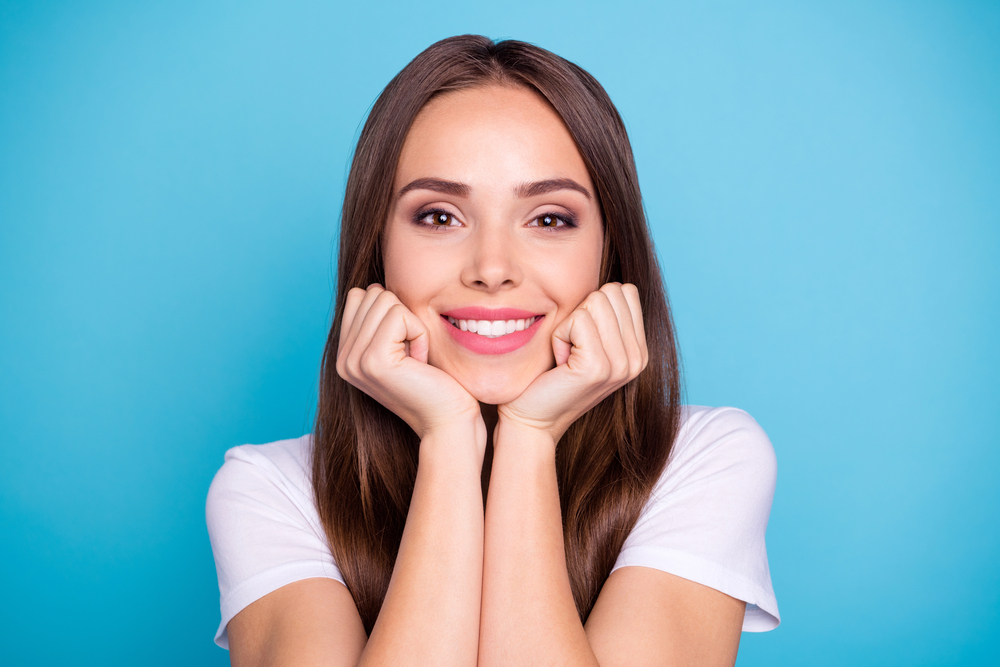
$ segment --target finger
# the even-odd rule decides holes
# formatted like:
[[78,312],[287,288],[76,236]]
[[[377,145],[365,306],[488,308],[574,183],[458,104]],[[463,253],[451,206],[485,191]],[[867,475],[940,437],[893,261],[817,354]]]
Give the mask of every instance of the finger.
[[556,365],[557,367],[566,363],[571,355],[572,351],[572,344],[569,340],[572,325],[570,318],[566,318],[553,332],[552,339],[552,347]]
[[339,349],[343,349],[345,342],[361,303],[367,292],[360,288],[351,288],[348,293],[345,301],[344,310],[342,314],[339,338]]
[[618,283],[610,283],[601,287],[601,291],[607,296],[616,314],[624,346],[628,357],[629,371],[630,378],[636,376],[645,366],[645,353],[644,346],[640,342],[635,329],[635,321],[632,311],[632,307],[627,299],[625,286]]
[[383,356],[387,350],[397,363],[403,361],[407,355],[406,350],[408,344],[410,357],[426,364],[427,359],[427,331],[422,321],[401,303],[397,302],[386,313],[373,334],[369,349]]
[[337,355],[336,366],[338,374],[345,379],[350,379],[352,373],[348,368],[348,355],[353,348],[353,344],[364,313],[363,306],[371,291],[358,288],[351,288],[345,300],[345,307],[341,322],[340,338]]
[[359,368],[359,362],[362,356],[372,345],[373,336],[387,313],[395,304],[399,303],[398,298],[391,292],[384,290],[380,290],[371,302],[363,316],[363,320],[359,323],[358,330],[347,357],[347,366],[355,371]]
[[619,318],[606,292],[598,291],[590,294],[582,305],[591,315],[600,335],[603,347],[611,365],[612,375],[615,381],[621,381],[629,377],[631,369],[629,361],[629,356],[624,343]]
[[576,315],[578,308],[573,311],[557,325],[552,334],[551,341],[556,364],[557,367],[566,363],[571,355],[573,346],[572,339],[573,319]]
[[586,308],[579,307],[553,331],[553,349],[559,366],[560,354],[564,355],[562,362],[569,370],[576,372],[584,372],[601,382],[607,381],[611,374],[611,365],[597,325],[592,315]]
[[634,337],[634,326],[629,304],[623,293],[623,286],[619,283],[609,283],[602,286],[599,291],[607,297],[615,313],[621,334],[627,345],[629,339]]
[[643,316],[641,300],[637,286],[627,283],[622,286],[622,293],[629,305],[631,314],[633,321],[633,328],[642,353],[643,369],[648,362],[648,348],[645,333],[644,314]]
[[370,345],[375,333],[382,321],[393,306],[400,303],[395,294],[386,290],[379,290],[369,304],[360,324],[355,342],[356,346],[365,347]]
[[367,314],[375,300],[384,289],[379,285],[373,284],[366,289],[362,298],[356,310],[342,347],[343,350],[348,352],[353,349],[358,337]]

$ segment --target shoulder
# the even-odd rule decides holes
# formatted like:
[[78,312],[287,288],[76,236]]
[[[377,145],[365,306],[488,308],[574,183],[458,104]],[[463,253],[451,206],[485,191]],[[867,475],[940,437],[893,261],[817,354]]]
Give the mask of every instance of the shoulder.
[[670,455],[657,487],[672,486],[708,475],[723,474],[732,481],[740,479],[757,484],[770,485],[772,492],[777,472],[777,462],[773,447],[767,435],[754,418],[744,411],[733,407],[683,406],[681,424]]
[[209,489],[208,504],[209,509],[228,496],[235,494],[263,494],[285,492],[295,497],[306,496],[311,500],[311,473],[312,439],[310,434],[299,438],[284,440],[262,445],[242,445],[228,450],[225,454],[223,465],[216,474]]
[[226,625],[233,616],[252,602],[285,585],[303,579],[317,577],[343,580],[333,559],[315,503],[311,479],[312,437],[308,436],[264,445],[244,445],[229,450],[209,489],[206,505],[206,520],[217,571],[221,597],[222,619],[216,638],[217,643],[226,647]]
[[768,566],[765,539],[778,470],[774,450],[765,432],[751,416],[740,409],[684,406],[681,425],[666,465],[620,554],[614,569],[630,566],[653,567],[705,585],[748,603],[744,630],[762,630],[776,627],[779,618]]
[[[751,530],[762,534],[767,524],[776,483],[777,471],[776,457],[771,442],[759,424],[746,412],[732,407],[712,408],[700,406],[684,406],[682,416],[682,422],[666,465],[653,489],[640,519],[640,524],[647,520],[659,521],[665,513],[671,516],[671,526],[676,527],[690,521],[703,521],[716,532],[728,524],[730,531],[742,532]],[[672,516],[682,512],[686,518]]]
[[312,438],[308,435],[299,438],[279,441],[263,445],[243,445],[226,451],[223,465],[216,474],[209,489],[206,506],[206,518],[211,536],[236,520],[245,521],[249,513],[274,515],[277,511],[296,518],[298,523],[315,528],[320,526],[315,506],[311,477]]

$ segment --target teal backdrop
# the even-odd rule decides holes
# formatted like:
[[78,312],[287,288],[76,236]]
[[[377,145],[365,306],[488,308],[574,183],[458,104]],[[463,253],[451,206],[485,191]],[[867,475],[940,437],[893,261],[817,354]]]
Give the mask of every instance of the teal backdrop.
[[532,41],[582,65],[603,83],[625,118],[678,326],[689,403],[741,406],[757,418],[773,440],[780,471],[767,539],[772,577],[784,622],[773,633],[744,634],[738,665],[1000,665],[1000,37],[1000,5],[994,2],[611,2],[516,0],[501,3],[0,1],[0,588],[0,663],[7,665],[224,665],[229,656],[211,642],[219,617],[217,582],[203,515],[206,490],[228,447],[301,435],[311,427],[320,357],[330,317],[339,207],[353,142],[371,102],[394,74],[432,41],[461,32]]

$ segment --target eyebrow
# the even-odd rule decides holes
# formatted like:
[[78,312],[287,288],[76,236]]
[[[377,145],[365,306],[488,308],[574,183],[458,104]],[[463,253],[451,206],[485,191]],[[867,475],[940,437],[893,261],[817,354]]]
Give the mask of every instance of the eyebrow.
[[468,185],[456,182],[432,178],[421,178],[413,181],[402,188],[397,194],[397,199],[410,191],[419,189],[435,191],[454,196],[467,197],[471,189]]
[[[564,178],[557,178],[525,183],[517,186],[514,191],[516,196],[520,198],[528,198],[566,189],[577,191],[585,195],[589,199],[593,199],[590,191],[586,188],[572,179]],[[396,195],[397,199],[409,192],[415,190],[429,190],[460,197],[467,197],[472,189],[467,184],[435,178],[419,178],[402,187]]]
[[572,179],[564,178],[557,178],[521,184],[515,188],[515,194],[521,198],[526,198],[546,194],[560,190],[568,189],[576,191],[585,195],[589,199],[593,199],[589,190]]

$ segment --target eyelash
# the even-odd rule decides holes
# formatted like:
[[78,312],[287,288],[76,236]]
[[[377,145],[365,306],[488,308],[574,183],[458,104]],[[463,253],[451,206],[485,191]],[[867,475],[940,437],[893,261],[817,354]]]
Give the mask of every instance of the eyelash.
[[[563,223],[562,225],[556,225],[544,226],[540,224],[536,224],[528,225],[542,229],[573,228],[577,226],[575,217],[568,214],[559,214],[550,212],[541,214],[532,220],[531,223],[537,222],[545,218],[552,218]],[[441,225],[425,222],[425,219],[431,216],[445,215],[454,220],[455,216],[447,211],[439,209],[423,209],[414,215],[414,223],[435,229],[441,229],[454,226],[450,224],[446,225]]]
[[577,226],[575,217],[569,214],[563,214],[548,212],[538,216],[531,221],[533,223],[537,222],[545,218],[552,218],[563,223],[560,227],[560,225],[544,226],[540,224],[536,225],[532,224],[531,226],[537,227],[543,229],[572,228]]
[[424,220],[429,217],[434,216],[445,215],[454,220],[454,215],[446,211],[439,209],[423,209],[414,215],[414,221],[416,224],[435,229],[441,229],[453,226],[454,225],[441,225],[425,222]]

